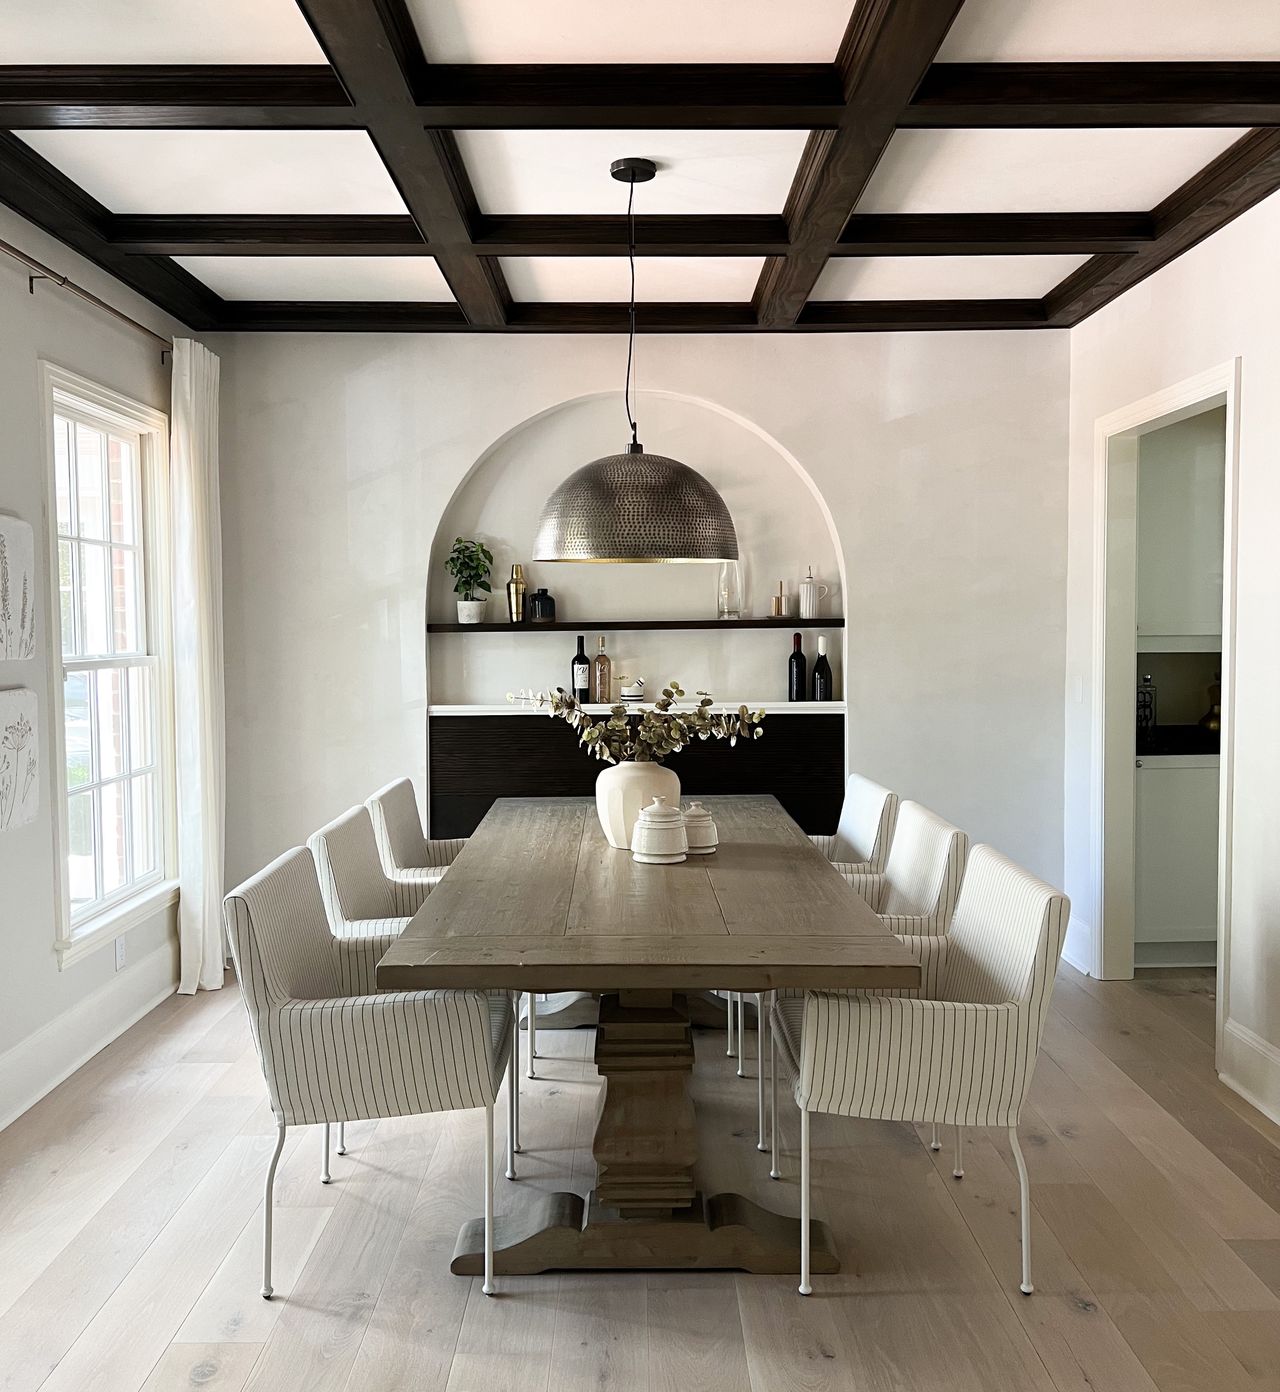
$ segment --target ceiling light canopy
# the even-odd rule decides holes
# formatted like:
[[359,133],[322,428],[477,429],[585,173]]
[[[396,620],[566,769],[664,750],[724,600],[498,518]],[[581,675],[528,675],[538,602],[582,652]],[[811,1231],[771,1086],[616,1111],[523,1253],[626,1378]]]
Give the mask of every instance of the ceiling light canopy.
[[632,409],[632,372],[634,357],[636,310],[635,280],[634,185],[653,179],[658,169],[652,160],[626,157],[611,164],[611,176],[629,185],[627,210],[631,283],[627,364],[624,399],[632,439],[626,452],[601,457],[576,470],[551,494],[544,506],[534,548],[534,561],[617,563],[678,563],[737,560],[739,548],[731,515],[719,493],[700,473],[675,459],[646,452],[637,437],[637,425]]

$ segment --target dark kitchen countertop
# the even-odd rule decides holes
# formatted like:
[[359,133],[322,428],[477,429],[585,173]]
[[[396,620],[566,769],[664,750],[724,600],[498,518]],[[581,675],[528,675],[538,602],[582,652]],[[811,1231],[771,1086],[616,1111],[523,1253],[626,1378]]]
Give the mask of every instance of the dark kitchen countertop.
[[1157,725],[1153,731],[1138,731],[1136,749],[1137,756],[1182,756],[1216,754],[1220,753],[1220,733],[1216,731],[1207,731],[1196,725]]

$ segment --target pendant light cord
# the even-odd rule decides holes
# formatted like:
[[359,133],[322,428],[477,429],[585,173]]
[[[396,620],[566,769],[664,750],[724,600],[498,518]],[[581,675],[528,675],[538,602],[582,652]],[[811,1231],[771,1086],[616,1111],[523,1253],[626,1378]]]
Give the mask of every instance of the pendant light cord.
[[628,229],[628,250],[630,277],[627,366],[624,393],[624,404],[630,429],[633,447],[637,442],[637,425],[632,408],[634,347],[636,330],[635,258],[636,252],[634,211],[633,211],[635,183],[633,178],[629,184],[627,213]]

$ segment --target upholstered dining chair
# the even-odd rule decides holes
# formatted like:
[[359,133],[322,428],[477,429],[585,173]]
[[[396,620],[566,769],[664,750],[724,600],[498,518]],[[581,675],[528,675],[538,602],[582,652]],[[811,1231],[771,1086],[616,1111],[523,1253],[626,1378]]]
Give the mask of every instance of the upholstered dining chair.
[[493,1112],[505,1069],[508,1088],[507,1177],[514,1179],[518,1097],[514,1048],[514,1004],[507,993],[472,991],[401,991],[373,994],[351,990],[350,982],[367,979],[378,956],[370,938],[334,936],[328,925],[313,855],[296,847],[225,896],[224,923],[278,1129],[265,1183],[262,1296],[272,1297],[272,1226],[274,1181],[288,1126],[324,1124],[327,1162],[328,1129],[332,1123],[476,1108],[485,1110],[484,1197],[485,1231],[485,1294],[493,1294]]
[[844,873],[877,873],[883,870],[891,849],[899,807],[898,795],[859,774],[851,774],[848,778],[837,830],[834,835],[814,835],[810,838],[822,853]]
[[810,1294],[810,1115],[816,1112],[860,1118],[955,1125],[993,1127],[1007,1127],[1019,1179],[1023,1294],[1032,1294],[1028,1173],[1016,1130],[1035,1066],[1069,914],[1068,899],[991,848],[978,845],[972,853],[948,935],[902,939],[923,967],[921,988],[859,993],[812,992],[778,999],[773,1010],[773,1175],[778,1176],[777,1066],[791,1079],[801,1121],[801,1294]]
[[[366,801],[384,874],[393,882],[437,884],[466,844],[467,838],[427,838],[423,828],[411,779],[403,778],[387,784]],[[537,994],[528,992],[525,1003],[525,1015],[529,1039],[527,1072],[530,1078],[536,1077],[537,1035]]]
[[965,872],[969,836],[917,802],[907,801],[900,805],[892,845],[882,873],[848,872],[844,877],[898,935],[937,935],[947,933]]

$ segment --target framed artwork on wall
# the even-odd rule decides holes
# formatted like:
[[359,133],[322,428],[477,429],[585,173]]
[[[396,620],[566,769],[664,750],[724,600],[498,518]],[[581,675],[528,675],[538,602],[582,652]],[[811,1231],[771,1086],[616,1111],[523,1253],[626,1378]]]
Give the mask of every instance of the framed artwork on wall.
[[34,537],[31,525],[11,515],[0,513],[0,661],[23,660],[35,657],[35,622],[36,580],[34,566]]
[[34,820],[38,806],[39,786],[39,767],[37,701],[35,692],[26,688],[0,690],[0,831],[20,826]]

